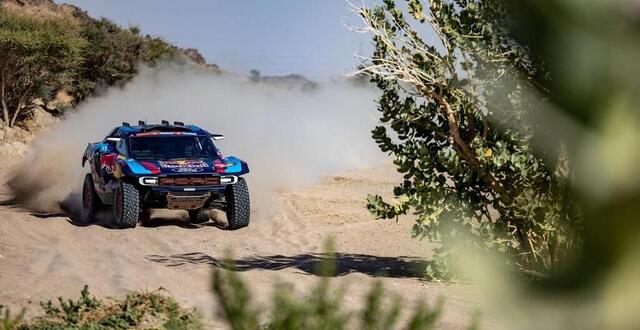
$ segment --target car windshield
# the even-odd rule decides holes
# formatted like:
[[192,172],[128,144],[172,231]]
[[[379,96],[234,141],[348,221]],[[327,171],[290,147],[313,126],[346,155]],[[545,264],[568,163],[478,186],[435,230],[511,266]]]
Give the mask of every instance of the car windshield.
[[130,138],[131,157],[135,159],[151,159],[166,160],[185,159],[214,158],[218,156],[214,145],[209,137],[201,136],[177,136],[157,136],[135,137]]

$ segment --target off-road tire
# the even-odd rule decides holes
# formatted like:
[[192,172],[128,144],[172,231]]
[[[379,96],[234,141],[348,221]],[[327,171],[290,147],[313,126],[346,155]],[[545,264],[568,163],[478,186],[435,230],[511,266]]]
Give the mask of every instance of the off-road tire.
[[82,202],[82,207],[80,219],[81,223],[86,224],[91,223],[94,219],[96,213],[99,209],[103,207],[102,203],[99,198],[95,190],[92,174],[88,173],[85,177],[83,185]]
[[202,209],[198,209],[196,210],[188,210],[189,218],[189,223],[195,224],[199,224],[207,222],[210,220],[210,212],[208,212]]
[[250,199],[248,187],[244,179],[240,178],[237,183],[227,186],[225,194],[226,204],[227,202],[226,213],[228,224],[227,229],[233,230],[245,227],[249,225],[250,217]]
[[118,228],[134,228],[138,223],[140,215],[140,201],[138,189],[132,184],[121,181],[119,181],[115,192],[114,205],[114,211],[115,223]]

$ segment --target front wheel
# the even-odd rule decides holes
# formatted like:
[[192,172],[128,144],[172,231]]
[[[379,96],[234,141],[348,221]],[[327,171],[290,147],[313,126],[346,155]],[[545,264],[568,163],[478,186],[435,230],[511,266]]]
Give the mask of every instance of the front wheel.
[[121,181],[119,181],[115,193],[115,199],[114,212],[116,225],[120,228],[133,228],[138,224],[140,213],[140,201],[138,189],[132,184]]
[[244,178],[239,178],[237,183],[227,186],[225,197],[227,205],[226,206],[226,213],[228,224],[227,230],[233,230],[245,227],[249,225],[250,217],[250,199],[248,187]]

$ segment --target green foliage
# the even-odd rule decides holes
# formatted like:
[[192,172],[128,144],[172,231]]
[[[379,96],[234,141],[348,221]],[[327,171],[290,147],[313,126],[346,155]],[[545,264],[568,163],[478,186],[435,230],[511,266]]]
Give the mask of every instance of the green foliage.
[[117,84],[123,84],[132,78],[137,72],[137,65],[144,63],[152,64],[159,59],[168,59],[178,55],[177,48],[158,38],[144,37],[139,36],[139,29],[135,27],[128,29],[122,29],[104,17],[99,20],[89,20],[82,24],[81,34],[87,41],[87,46],[83,50],[83,64],[79,71],[78,81],[72,90],[78,98],[82,99],[92,94],[98,86],[109,86]]
[[[215,269],[213,276],[213,290],[218,303],[218,315],[233,329],[272,329],[276,330],[287,329],[365,329],[369,330],[401,328],[406,329],[429,329],[434,328],[441,314],[442,302],[431,308],[421,300],[409,315],[403,315],[403,306],[401,297],[397,296],[388,299],[380,281],[376,281],[366,296],[363,308],[358,313],[345,310],[343,300],[346,292],[345,288],[333,288],[330,280],[335,270],[335,263],[328,259],[320,263],[318,272],[322,276],[306,297],[300,298],[294,293],[292,284],[279,283],[275,286],[272,295],[270,311],[266,320],[262,320],[263,311],[253,306],[249,289],[242,279],[233,270]],[[232,265],[228,265],[227,269],[233,269]]]
[[452,276],[449,267],[453,244],[461,244],[468,248],[495,251],[508,255],[516,268],[532,274],[547,274],[569,250],[581,242],[581,219],[572,193],[569,156],[562,141],[550,149],[537,149],[535,142],[545,132],[535,120],[539,110],[548,106],[549,95],[542,86],[550,77],[542,60],[531,55],[529,49],[515,41],[510,35],[507,14],[500,1],[430,0],[425,10],[419,0],[408,0],[408,12],[419,22],[428,22],[440,42],[430,44],[423,41],[393,0],[385,0],[381,6],[359,9],[359,13],[373,34],[376,47],[373,56],[359,72],[368,74],[382,91],[379,101],[382,122],[371,134],[381,150],[394,156],[394,163],[404,176],[404,181],[394,189],[395,200],[387,203],[379,196],[368,196],[368,208],[377,218],[393,218],[412,210],[416,217],[413,235],[442,243],[434,259],[436,268],[430,269],[432,277],[445,278]]
[[632,2],[598,1],[579,3],[556,0],[544,0],[536,2],[507,1],[518,40],[526,41],[534,54],[546,58],[554,77],[542,87],[550,91],[556,112],[562,114],[563,121],[556,123],[550,135],[554,138],[566,136],[574,140],[568,151],[579,160],[573,163],[576,184],[580,189],[584,215],[585,237],[578,256],[556,280],[550,291],[557,292],[559,286],[568,289],[618,286],[617,297],[606,296],[605,300],[616,314],[607,321],[616,325],[599,325],[603,328],[632,328],[638,326],[637,303],[629,299],[638,296],[638,289],[633,278],[638,276],[637,259],[640,252],[640,224],[637,220],[640,213],[640,182],[636,171],[640,162],[640,78],[640,67],[636,64],[640,55],[640,28],[638,12],[632,12]]
[[[177,302],[171,298],[156,292],[149,293],[139,292],[130,292],[123,301],[103,302],[90,296],[87,285],[81,292],[81,297],[77,300],[58,298],[59,305],[55,305],[52,301],[41,303],[42,308],[45,315],[26,322],[20,322],[21,316],[13,321],[13,327],[8,329],[40,330],[51,329],[90,329],[94,330],[107,329],[127,329],[136,327],[147,328],[174,329],[201,329],[202,325],[199,317],[194,311],[181,308]],[[9,318],[8,313],[5,319]]]
[[99,301],[94,298],[89,296],[88,286],[85,286],[81,292],[81,298],[76,301],[69,299],[65,301],[62,297],[58,297],[60,308],[55,307],[50,299],[46,304],[41,301],[41,306],[46,315],[54,317],[59,317],[67,323],[77,324],[80,319],[81,312],[89,310],[94,310],[100,306]]
[[12,126],[24,109],[28,107],[31,101],[36,97],[49,98],[54,91],[71,82],[75,74],[75,69],[81,61],[81,52],[87,41],[80,37],[77,25],[69,20],[62,18],[39,18],[16,12],[0,9],[0,100],[3,114],[2,118],[5,125]]
[[[233,329],[257,329],[259,324],[258,317],[258,310],[250,307],[250,295],[249,290],[239,277],[235,276],[231,276],[221,271],[214,271],[213,275],[212,288],[215,295],[221,303],[218,314],[228,322],[229,326]],[[229,264],[226,266],[233,270],[233,265]]]
[[139,35],[140,31],[136,26],[124,30],[105,18],[97,20],[82,15],[65,17],[67,16],[38,17],[12,10],[0,9],[0,95],[3,124],[10,126],[25,115],[32,106],[31,102],[38,97],[47,102],[58,90],[66,90],[74,96],[76,102],[96,93],[100,87],[124,84],[137,74],[137,66],[142,63],[153,65],[160,60],[171,60],[182,59],[178,48],[158,38]]
[[11,315],[10,311],[0,304],[0,330],[13,330],[17,329],[19,325],[22,321],[25,313],[24,309],[16,316]]
[[[246,284],[233,269],[231,264],[213,271],[212,290],[218,304],[218,314],[229,328],[238,330],[267,329],[281,330],[288,329],[321,329],[328,330],[351,329],[376,330],[397,329],[434,329],[441,315],[443,303],[439,299],[435,306],[430,306],[423,301],[418,301],[411,311],[405,311],[402,298],[396,295],[390,297],[384,289],[381,281],[375,281],[366,296],[362,309],[358,311],[345,310],[343,303],[346,287],[335,288],[330,284],[336,264],[329,260],[320,264],[318,273],[322,274],[318,284],[311,288],[308,296],[301,298],[294,293],[292,283],[281,283],[274,286],[269,311],[254,307],[250,290]],[[52,330],[75,329],[96,330],[142,328],[147,329],[203,329],[200,317],[195,311],[182,308],[171,298],[159,293],[131,292],[122,300],[101,301],[91,296],[86,285],[77,301],[58,298],[58,305],[51,301],[40,303],[45,315],[27,321],[23,320],[24,312],[12,317],[7,310],[0,320],[0,330]]]

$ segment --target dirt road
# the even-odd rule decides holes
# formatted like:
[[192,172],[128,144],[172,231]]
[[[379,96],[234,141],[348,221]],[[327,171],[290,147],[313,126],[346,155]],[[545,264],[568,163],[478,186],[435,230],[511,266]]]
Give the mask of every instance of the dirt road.
[[[31,315],[39,312],[38,302],[59,296],[76,297],[85,283],[98,296],[120,296],[132,289],[155,289],[163,287],[181,302],[199,308],[212,327],[222,326],[215,318],[215,303],[209,289],[211,268],[219,264],[227,250],[232,250],[241,272],[241,276],[253,286],[258,304],[268,304],[272,284],[282,281],[293,282],[297,291],[302,294],[317,281],[313,265],[321,257],[324,239],[334,237],[338,258],[338,275],[333,281],[348,285],[347,306],[357,307],[378,273],[388,292],[398,293],[411,303],[423,297],[433,303],[439,296],[445,299],[444,317],[439,324],[442,328],[459,328],[467,325],[476,309],[477,294],[470,286],[445,284],[424,281],[421,270],[431,255],[431,245],[410,238],[411,220],[389,221],[376,221],[368,214],[364,203],[367,192],[389,192],[398,178],[389,167],[375,169],[353,171],[329,177],[322,182],[303,190],[278,194],[277,200],[282,204],[274,215],[254,214],[250,227],[236,231],[221,230],[212,224],[197,226],[186,223],[182,213],[156,213],[150,222],[134,229],[122,230],[111,229],[97,224],[84,227],[74,224],[66,214],[35,214],[16,205],[0,205],[0,303],[13,307],[27,305]],[[10,198],[5,190],[0,200]]]

